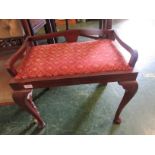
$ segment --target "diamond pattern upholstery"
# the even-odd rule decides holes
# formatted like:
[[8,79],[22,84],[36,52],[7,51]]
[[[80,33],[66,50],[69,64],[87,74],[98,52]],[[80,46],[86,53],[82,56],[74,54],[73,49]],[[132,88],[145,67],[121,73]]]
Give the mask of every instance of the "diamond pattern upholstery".
[[123,57],[119,51],[114,44],[112,40],[106,39],[101,39],[103,40],[88,41],[84,42],[62,43],[44,45],[40,45],[32,47],[30,52],[26,55],[18,70],[18,72],[15,78],[18,79],[28,79],[33,78],[50,77],[70,75],[86,74],[95,73],[107,72],[124,71],[129,71],[133,69],[128,65]]

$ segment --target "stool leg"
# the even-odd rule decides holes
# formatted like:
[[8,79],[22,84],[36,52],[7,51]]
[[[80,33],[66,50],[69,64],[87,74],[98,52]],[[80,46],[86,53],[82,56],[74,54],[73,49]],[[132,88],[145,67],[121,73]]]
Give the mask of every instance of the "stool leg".
[[112,121],[116,124],[120,124],[121,123],[120,114],[121,113],[123,109],[132,98],[135,94],[136,93],[138,88],[138,84],[137,81],[125,81],[123,82],[119,82],[120,85],[125,89],[125,93],[123,97],[121,102],[120,103],[115,115],[114,121]]
[[46,125],[45,124],[40,115],[38,110],[37,109],[37,108],[32,100],[32,90],[28,89],[30,90],[22,90],[14,91],[12,97],[13,95],[13,98],[16,104],[17,104],[28,112],[37,120],[38,126],[38,127],[42,128]]

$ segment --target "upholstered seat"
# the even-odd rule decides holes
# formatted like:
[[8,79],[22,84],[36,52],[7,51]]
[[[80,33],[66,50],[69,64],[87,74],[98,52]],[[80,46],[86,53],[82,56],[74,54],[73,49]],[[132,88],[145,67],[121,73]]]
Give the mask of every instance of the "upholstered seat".
[[86,74],[93,73],[121,71],[127,71],[131,70],[131,68],[126,62],[121,54],[117,49],[113,43],[113,41],[107,39],[105,40],[99,40],[83,42],[65,43],[46,45],[34,46],[24,59],[16,76],[16,79],[25,79],[43,77],[49,77],[67,75]]

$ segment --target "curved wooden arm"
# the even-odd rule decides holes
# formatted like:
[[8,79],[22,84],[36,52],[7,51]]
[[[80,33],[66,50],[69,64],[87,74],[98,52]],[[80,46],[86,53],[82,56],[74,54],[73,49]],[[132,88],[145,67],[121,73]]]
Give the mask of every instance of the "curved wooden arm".
[[134,50],[120,39],[116,33],[116,32],[113,31],[114,38],[119,42],[121,46],[125,48],[131,55],[131,57],[129,61],[129,65],[132,67],[134,67],[136,62],[138,58],[138,52],[135,50]]
[[11,56],[7,61],[5,65],[5,67],[12,76],[15,76],[17,73],[16,69],[14,67],[15,62],[16,64],[17,58],[18,60],[23,53],[24,53],[27,48],[29,41],[28,42],[29,38],[30,37],[27,37],[22,45],[18,50],[18,51]]

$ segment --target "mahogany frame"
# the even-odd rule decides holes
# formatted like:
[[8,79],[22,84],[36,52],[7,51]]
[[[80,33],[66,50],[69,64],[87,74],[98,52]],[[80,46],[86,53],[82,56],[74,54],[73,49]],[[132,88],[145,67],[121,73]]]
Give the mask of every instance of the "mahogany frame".
[[52,39],[60,36],[64,36],[67,42],[73,42],[77,41],[78,36],[82,36],[95,39],[110,39],[115,40],[125,49],[129,52],[131,56],[129,62],[129,64],[133,69],[138,57],[138,53],[120,39],[114,30],[92,29],[76,29],[62,32],[58,32],[42,35],[27,37],[20,49],[8,60],[6,64],[6,68],[12,77],[10,84],[13,90],[13,98],[16,103],[30,113],[37,121],[39,127],[44,128],[45,124],[40,115],[32,99],[32,90],[35,88],[42,88],[71,85],[91,83],[100,83],[105,85],[109,82],[117,82],[126,90],[116,112],[113,122],[117,124],[121,124],[120,114],[125,106],[132,98],[135,94],[138,88],[138,84],[136,80],[138,74],[139,73],[133,70],[131,71],[115,72],[106,72],[100,73],[71,76],[63,76],[47,78],[37,78],[20,80],[16,80],[14,77],[17,73],[16,69],[15,64],[20,57],[29,52],[29,49],[33,46],[35,46],[33,42],[44,39]]

